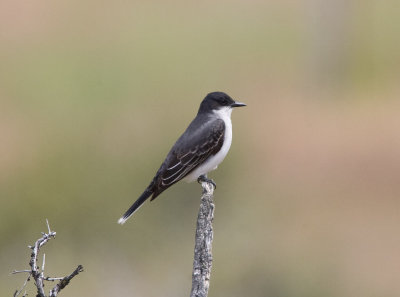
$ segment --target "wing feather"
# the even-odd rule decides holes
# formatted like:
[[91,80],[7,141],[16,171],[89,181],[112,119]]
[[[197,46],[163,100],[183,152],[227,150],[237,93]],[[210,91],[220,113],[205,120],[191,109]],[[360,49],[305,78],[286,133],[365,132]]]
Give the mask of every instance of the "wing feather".
[[182,179],[193,170],[199,166],[211,156],[216,154],[222,146],[224,139],[225,124],[221,119],[212,119],[205,124],[193,131],[188,128],[171,150],[166,159],[160,168],[154,180],[156,188],[152,200],[167,188]]

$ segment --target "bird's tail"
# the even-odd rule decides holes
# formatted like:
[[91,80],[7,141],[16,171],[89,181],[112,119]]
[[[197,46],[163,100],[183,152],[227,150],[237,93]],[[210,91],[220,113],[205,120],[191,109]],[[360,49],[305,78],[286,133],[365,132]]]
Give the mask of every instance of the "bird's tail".
[[153,191],[148,188],[142,193],[142,194],[133,204],[118,221],[118,223],[122,225],[123,224],[132,216],[134,212],[138,210],[143,203],[153,194]]

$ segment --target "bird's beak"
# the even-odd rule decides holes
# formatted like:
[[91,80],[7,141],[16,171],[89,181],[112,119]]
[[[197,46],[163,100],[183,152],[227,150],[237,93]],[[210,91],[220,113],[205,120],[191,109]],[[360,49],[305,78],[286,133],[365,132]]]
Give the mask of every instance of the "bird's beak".
[[230,106],[233,107],[242,107],[246,106],[246,104],[241,102],[235,102]]

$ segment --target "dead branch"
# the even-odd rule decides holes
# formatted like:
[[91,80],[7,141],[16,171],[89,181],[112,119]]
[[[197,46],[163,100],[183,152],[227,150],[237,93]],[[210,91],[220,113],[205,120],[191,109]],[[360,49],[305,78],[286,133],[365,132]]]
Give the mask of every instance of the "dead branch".
[[[43,254],[42,264],[40,269],[38,265],[38,260],[40,249],[50,240],[55,238],[57,232],[51,231],[47,218],[46,221],[48,233],[42,232],[42,237],[35,242],[33,246],[27,246],[32,250],[30,259],[29,263],[30,269],[22,270],[14,270],[11,274],[24,273],[28,273],[28,277],[21,288],[15,291],[13,297],[16,297],[20,295],[26,286],[28,281],[33,277],[37,291],[37,297],[47,297],[44,290],[44,281],[52,281],[59,280],[59,282],[50,290],[49,297],[55,297],[65,286],[69,284],[70,280],[74,277],[79,273],[83,271],[83,267],[80,265],[69,275],[65,277],[61,278],[47,277],[44,276],[45,264],[45,254]],[[27,295],[26,291],[22,296],[23,297]]]
[[201,184],[203,189],[200,207],[198,215],[195,239],[194,260],[193,265],[192,282],[191,297],[207,297],[208,293],[212,263],[212,250],[213,230],[212,223],[214,215],[214,207],[213,198],[214,186],[211,181],[202,181]]

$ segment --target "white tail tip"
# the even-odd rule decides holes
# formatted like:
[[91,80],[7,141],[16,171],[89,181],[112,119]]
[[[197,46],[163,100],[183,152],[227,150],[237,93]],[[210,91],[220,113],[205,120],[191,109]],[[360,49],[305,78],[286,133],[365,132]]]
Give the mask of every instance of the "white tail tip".
[[122,216],[118,221],[118,225],[119,224],[123,225],[126,221],[128,219],[124,219]]

